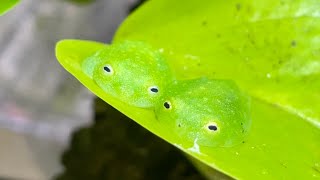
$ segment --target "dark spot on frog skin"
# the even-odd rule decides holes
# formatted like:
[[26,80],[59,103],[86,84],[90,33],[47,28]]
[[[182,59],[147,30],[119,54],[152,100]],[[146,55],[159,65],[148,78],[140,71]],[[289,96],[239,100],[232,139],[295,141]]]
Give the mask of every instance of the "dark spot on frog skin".
[[255,43],[254,39],[250,33],[248,33],[247,36],[248,39],[251,44],[251,45],[255,45]]
[[297,43],[295,40],[292,40],[291,43],[291,47],[296,47]]
[[202,26],[206,26],[207,25],[207,21],[203,21],[202,24]]
[[279,65],[283,63],[284,61],[283,60],[279,60],[278,63]]
[[241,4],[239,2],[237,5],[236,3],[236,7],[237,11],[240,11],[241,9]]
[[286,168],[288,167],[284,164],[286,163],[281,163],[281,165],[285,168]]

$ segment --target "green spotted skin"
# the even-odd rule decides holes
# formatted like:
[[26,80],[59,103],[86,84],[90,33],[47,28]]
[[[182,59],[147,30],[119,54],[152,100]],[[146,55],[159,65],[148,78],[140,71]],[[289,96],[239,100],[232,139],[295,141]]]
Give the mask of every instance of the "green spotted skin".
[[119,43],[113,44],[97,52],[93,56],[86,58],[82,65],[82,69],[88,76],[92,78],[94,82],[108,94],[130,105],[143,108],[148,108],[153,107],[163,93],[166,85],[173,80],[173,76],[171,75],[171,71],[165,59],[160,52],[154,49],[148,45],[142,42],[125,41]]
[[178,137],[187,141],[197,143],[198,145],[212,147],[230,147],[243,142],[248,133],[251,124],[250,113],[250,98],[241,92],[233,81],[225,80],[213,80],[205,78],[201,78],[199,79],[195,79],[183,81],[176,81],[170,85],[168,87],[165,93],[157,105],[155,110],[157,119],[162,122],[168,125],[169,129],[176,133]]

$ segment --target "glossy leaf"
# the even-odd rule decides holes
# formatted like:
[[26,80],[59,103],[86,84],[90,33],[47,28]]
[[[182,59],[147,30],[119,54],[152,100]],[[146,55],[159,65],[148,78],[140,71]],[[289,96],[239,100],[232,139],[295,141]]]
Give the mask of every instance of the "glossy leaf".
[[121,102],[105,93],[87,76],[81,70],[81,66],[84,59],[100,47],[93,42],[72,41],[68,40],[60,42],[57,46],[57,57],[61,64],[95,94],[125,114],[150,131],[181,149],[190,155],[215,168],[235,178],[244,179],[305,179],[320,178],[320,132],[319,128],[320,116],[320,78],[319,57],[320,37],[320,2],[316,0],[285,0],[255,1],[251,0],[229,1],[216,0],[186,1],[153,0],[148,2],[129,17],[120,28],[115,37],[114,42],[126,40],[137,41],[143,41],[162,51],[178,79],[193,78],[203,76],[219,79],[230,79],[234,81],[245,91],[252,96],[252,123],[249,135],[240,145],[226,148],[216,148],[200,146],[196,143],[186,143],[184,139],[178,138],[168,131],[165,125],[155,118],[153,110],[128,106],[125,102]]
[[2,0],[0,4],[0,15],[2,15],[8,11],[16,5],[19,1],[20,0]]
[[[126,39],[145,41],[158,48],[163,50],[175,70],[178,77],[183,78],[202,76],[208,76],[213,78],[232,79],[248,91],[253,96],[273,104],[276,104],[289,111],[302,117],[320,127],[320,94],[320,60],[320,40],[319,36],[320,30],[320,2],[315,0],[299,1],[286,0],[281,2],[276,0],[266,1],[245,0],[241,1],[203,1],[199,4],[192,1],[186,2],[152,1],[128,18],[118,31],[114,41]],[[151,20],[152,14],[158,15]],[[304,103],[307,98],[309,103]]]

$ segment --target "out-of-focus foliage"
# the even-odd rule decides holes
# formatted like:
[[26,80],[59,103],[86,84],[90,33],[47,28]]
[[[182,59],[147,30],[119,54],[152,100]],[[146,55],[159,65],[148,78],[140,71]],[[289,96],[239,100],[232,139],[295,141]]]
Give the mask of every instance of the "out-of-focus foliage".
[[17,4],[18,4],[19,0],[1,0],[0,5],[0,15],[2,15],[8,11],[12,8]]
[[101,100],[97,98],[95,107],[96,111],[95,123],[90,127],[85,127],[78,130],[74,133],[69,149],[65,152],[62,158],[63,165],[65,166],[65,170],[56,180],[101,179],[128,179],[132,180],[153,179],[166,179],[201,180],[203,178],[186,158],[174,147],[146,130]]

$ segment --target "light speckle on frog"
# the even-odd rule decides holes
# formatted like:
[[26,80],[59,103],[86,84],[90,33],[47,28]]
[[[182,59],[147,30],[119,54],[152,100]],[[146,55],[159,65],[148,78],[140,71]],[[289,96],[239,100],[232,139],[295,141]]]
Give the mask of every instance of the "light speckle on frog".
[[233,81],[225,80],[214,80],[203,78],[197,79],[182,81],[176,81],[169,86],[158,104],[157,104],[155,112],[158,120],[168,125],[168,130],[173,132],[181,138],[189,142],[193,142],[196,141],[198,145],[213,147],[228,147],[236,145],[242,142],[248,133],[251,122],[250,113],[250,102],[249,98],[239,90],[237,86]]
[[92,78],[95,83],[107,93],[116,98],[133,106],[145,108],[153,107],[163,92],[167,83],[171,82],[173,78],[171,71],[166,61],[160,52],[151,48],[150,46],[142,42],[124,41],[124,42],[113,44],[97,52],[93,55],[89,57],[83,62],[82,67],[83,71],[90,77]]

